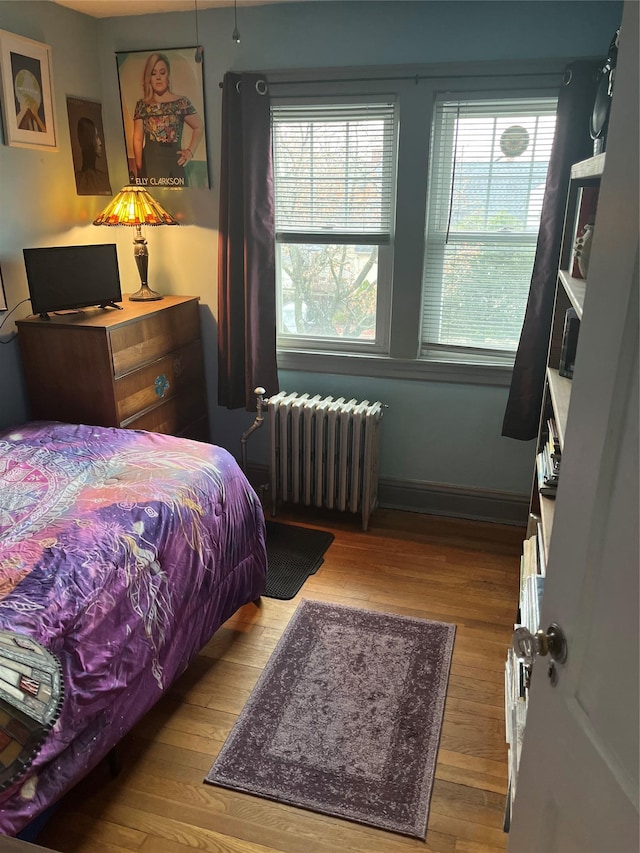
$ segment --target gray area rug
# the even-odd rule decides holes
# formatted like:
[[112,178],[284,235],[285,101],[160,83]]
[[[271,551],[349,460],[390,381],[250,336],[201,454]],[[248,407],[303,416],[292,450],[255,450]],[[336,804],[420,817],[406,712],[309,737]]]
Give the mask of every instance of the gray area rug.
[[455,631],[454,625],[312,601],[302,600],[286,628],[249,699],[206,778],[206,782],[418,838],[425,837]]

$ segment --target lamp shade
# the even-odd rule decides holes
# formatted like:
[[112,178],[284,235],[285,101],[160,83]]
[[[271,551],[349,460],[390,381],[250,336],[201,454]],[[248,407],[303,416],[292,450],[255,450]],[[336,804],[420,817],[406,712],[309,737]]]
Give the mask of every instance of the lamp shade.
[[179,225],[178,221],[170,214],[142,187],[127,185],[119,192],[92,223],[96,225],[117,226],[140,226]]
[[121,190],[94,221],[92,225],[119,226],[132,226],[136,228],[134,239],[134,255],[141,281],[140,289],[128,297],[132,301],[146,301],[163,299],[161,294],[149,288],[147,280],[148,268],[148,252],[146,240],[142,235],[141,226],[179,225],[178,221],[161,206],[144,188],[133,185],[127,185]]

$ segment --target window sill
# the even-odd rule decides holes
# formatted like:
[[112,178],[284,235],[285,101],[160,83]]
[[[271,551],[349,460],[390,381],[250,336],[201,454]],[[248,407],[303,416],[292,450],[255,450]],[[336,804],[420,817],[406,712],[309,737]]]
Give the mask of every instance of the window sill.
[[339,354],[294,350],[278,349],[277,358],[278,368],[284,370],[293,370],[316,373],[345,374],[351,376],[362,376],[386,379],[397,379],[500,386],[509,386],[511,382],[512,366],[438,360],[400,359],[377,355]]

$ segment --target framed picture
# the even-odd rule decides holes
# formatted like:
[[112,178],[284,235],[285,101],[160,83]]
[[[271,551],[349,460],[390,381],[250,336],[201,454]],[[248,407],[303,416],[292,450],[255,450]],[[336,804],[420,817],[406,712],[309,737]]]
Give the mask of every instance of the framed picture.
[[0,67],[6,142],[10,146],[57,150],[51,58],[51,48],[47,45],[0,30]]
[[6,312],[8,309],[2,276],[2,272],[0,268],[0,312]]
[[209,187],[204,101],[202,53],[194,47],[116,53],[124,131],[130,182],[151,189],[155,187]]
[[100,103],[73,97],[67,97],[67,110],[77,195],[112,195],[109,177],[102,117],[102,107]]

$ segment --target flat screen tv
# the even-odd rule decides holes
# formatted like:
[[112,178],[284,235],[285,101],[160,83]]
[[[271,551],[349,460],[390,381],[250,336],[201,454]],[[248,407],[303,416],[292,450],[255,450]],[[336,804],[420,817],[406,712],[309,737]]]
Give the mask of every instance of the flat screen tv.
[[23,249],[28,284],[33,313],[48,319],[48,313],[94,306],[120,308],[117,304],[122,298],[116,247],[115,243],[92,245],[32,248]]

